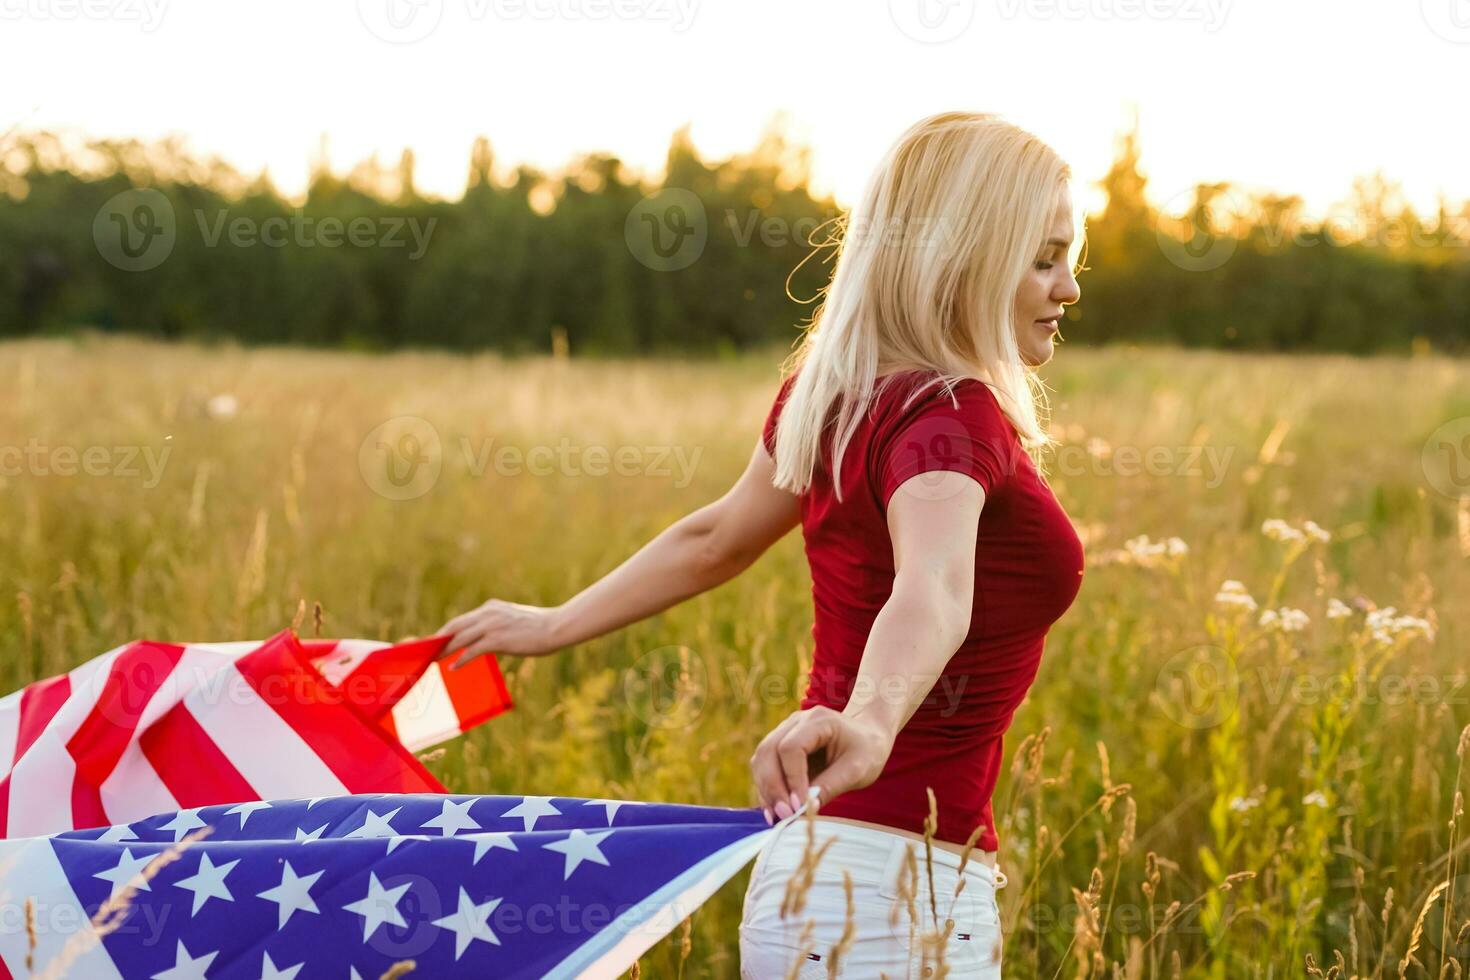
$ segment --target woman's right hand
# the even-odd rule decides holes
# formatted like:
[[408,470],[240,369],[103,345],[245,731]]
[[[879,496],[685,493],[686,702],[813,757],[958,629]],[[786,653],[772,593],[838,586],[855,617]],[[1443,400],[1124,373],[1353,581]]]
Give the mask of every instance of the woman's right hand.
[[552,653],[568,645],[560,639],[561,607],[538,607],[491,598],[475,609],[457,616],[435,631],[435,635],[448,635],[452,637],[441,658],[461,654],[450,667],[455,669],[486,653],[527,656],[540,656]]
[[[794,813],[807,798],[809,785],[819,789],[818,807],[845,792],[871,785],[881,774],[893,747],[894,736],[878,723],[819,705],[794,712],[763,739],[750,760],[755,785],[769,823],[774,815],[782,820]],[[825,766],[818,774],[809,773],[809,756],[820,751],[825,754]]]

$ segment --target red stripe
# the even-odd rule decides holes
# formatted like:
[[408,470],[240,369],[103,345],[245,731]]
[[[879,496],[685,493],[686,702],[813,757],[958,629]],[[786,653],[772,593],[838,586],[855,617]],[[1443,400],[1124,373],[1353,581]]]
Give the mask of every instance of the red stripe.
[[366,717],[378,719],[390,713],[394,705],[405,696],[434,662],[435,658],[442,650],[447,638],[432,638],[386,647],[372,652],[337,685],[346,699]]
[[100,788],[116,767],[132,739],[144,710],[178,663],[184,652],[183,646],[140,641],[129,646],[115,658],[99,690],[96,703],[66,746],[76,765],[72,794],[73,828],[78,829],[111,824],[101,804]]
[[509,709],[512,702],[502,674],[493,654],[486,654],[455,670],[451,670],[447,662],[441,665],[445,686],[460,722],[461,731],[467,730]]
[[208,735],[186,706],[181,703],[174,706],[144,732],[139,740],[140,748],[162,782],[183,808],[257,800],[260,796]]
[[236,668],[262,698],[279,715],[352,793],[381,792],[390,793],[447,792],[443,786],[403,747],[332,685],[311,665],[294,633],[287,629],[235,663]]
[[[33,683],[24,689],[20,702],[16,747],[13,759],[16,764],[40,736],[71,693],[70,678],[66,673],[60,676]],[[7,835],[11,773],[7,773],[0,781],[0,839]]]

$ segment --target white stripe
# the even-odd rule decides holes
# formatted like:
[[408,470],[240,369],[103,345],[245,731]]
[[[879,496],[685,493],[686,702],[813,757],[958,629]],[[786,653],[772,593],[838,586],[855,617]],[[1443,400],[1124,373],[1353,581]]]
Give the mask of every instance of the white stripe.
[[214,743],[253,788],[259,800],[344,795],[349,790],[272,707],[265,703],[232,663],[221,669],[215,683],[188,693],[183,703]]
[[728,845],[692,866],[618,917],[575,952],[545,974],[543,980],[617,980],[650,948],[670,933],[748,863],[767,841],[774,828],[768,828]]
[[435,663],[426,670],[419,680],[391,710],[399,742],[411,751],[416,751],[461,734],[460,721],[446,686],[441,664]]
[[25,837],[74,829],[70,802],[76,766],[65,746],[96,705],[99,692],[117,655],[126,648],[126,644],[99,656],[69,672],[70,694],[40,735],[12,769],[10,787],[8,837]]
[[320,655],[312,660],[313,664],[323,675],[328,682],[337,685],[360,667],[365,659],[372,653],[390,646],[388,643],[362,640],[341,640],[331,653]]
[[18,737],[20,702],[24,690],[13,693],[0,699],[0,779],[9,772],[14,762],[14,754]]
[[[84,977],[88,980],[121,980],[121,974],[101,944],[87,914],[70,886],[49,840],[44,838],[0,841],[0,956],[13,977],[40,976],[71,942],[79,953],[62,975],[68,977]],[[25,901],[29,897],[34,899],[36,947],[34,954],[35,974],[26,968],[29,939],[25,925]]]

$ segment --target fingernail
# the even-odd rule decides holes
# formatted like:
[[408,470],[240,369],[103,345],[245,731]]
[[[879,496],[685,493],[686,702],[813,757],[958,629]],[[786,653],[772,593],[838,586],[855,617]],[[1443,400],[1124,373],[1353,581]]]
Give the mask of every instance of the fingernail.
[[772,811],[770,807],[763,807],[763,811],[765,819],[768,825],[772,825],[774,823]]
[[793,811],[785,801],[778,801],[775,805],[775,812],[778,817],[783,820],[790,816]]
[[801,808],[801,801],[798,795],[793,789],[790,793],[789,797],[793,813],[798,810]]

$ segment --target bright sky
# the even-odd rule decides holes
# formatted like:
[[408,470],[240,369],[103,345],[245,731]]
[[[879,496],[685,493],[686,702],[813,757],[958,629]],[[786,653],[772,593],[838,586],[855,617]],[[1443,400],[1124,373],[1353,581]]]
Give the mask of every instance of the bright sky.
[[1132,104],[1140,111],[1145,168],[1155,200],[1164,203],[1201,180],[1229,180],[1250,188],[1302,193],[1312,214],[1347,196],[1353,177],[1381,169],[1426,211],[1441,191],[1455,202],[1470,196],[1470,132],[1459,111],[1470,77],[1470,0],[324,0],[0,0],[0,135],[13,126],[62,128],[91,136],[185,136],[195,152],[221,155],[251,174],[266,166],[282,190],[299,193],[321,132],[329,133],[333,169],[342,170],[374,151],[391,164],[405,145],[417,151],[421,190],[458,197],[475,135],[489,135],[500,170],[522,161],[553,170],[583,151],[608,151],[650,174],[660,170],[672,131],[687,121],[702,155],[717,158],[749,149],[775,111],[789,111],[794,132],[814,146],[815,184],[850,204],[885,147],[911,122],[930,112],[957,108],[996,111],[1050,141],[1089,183],[1105,172]]

